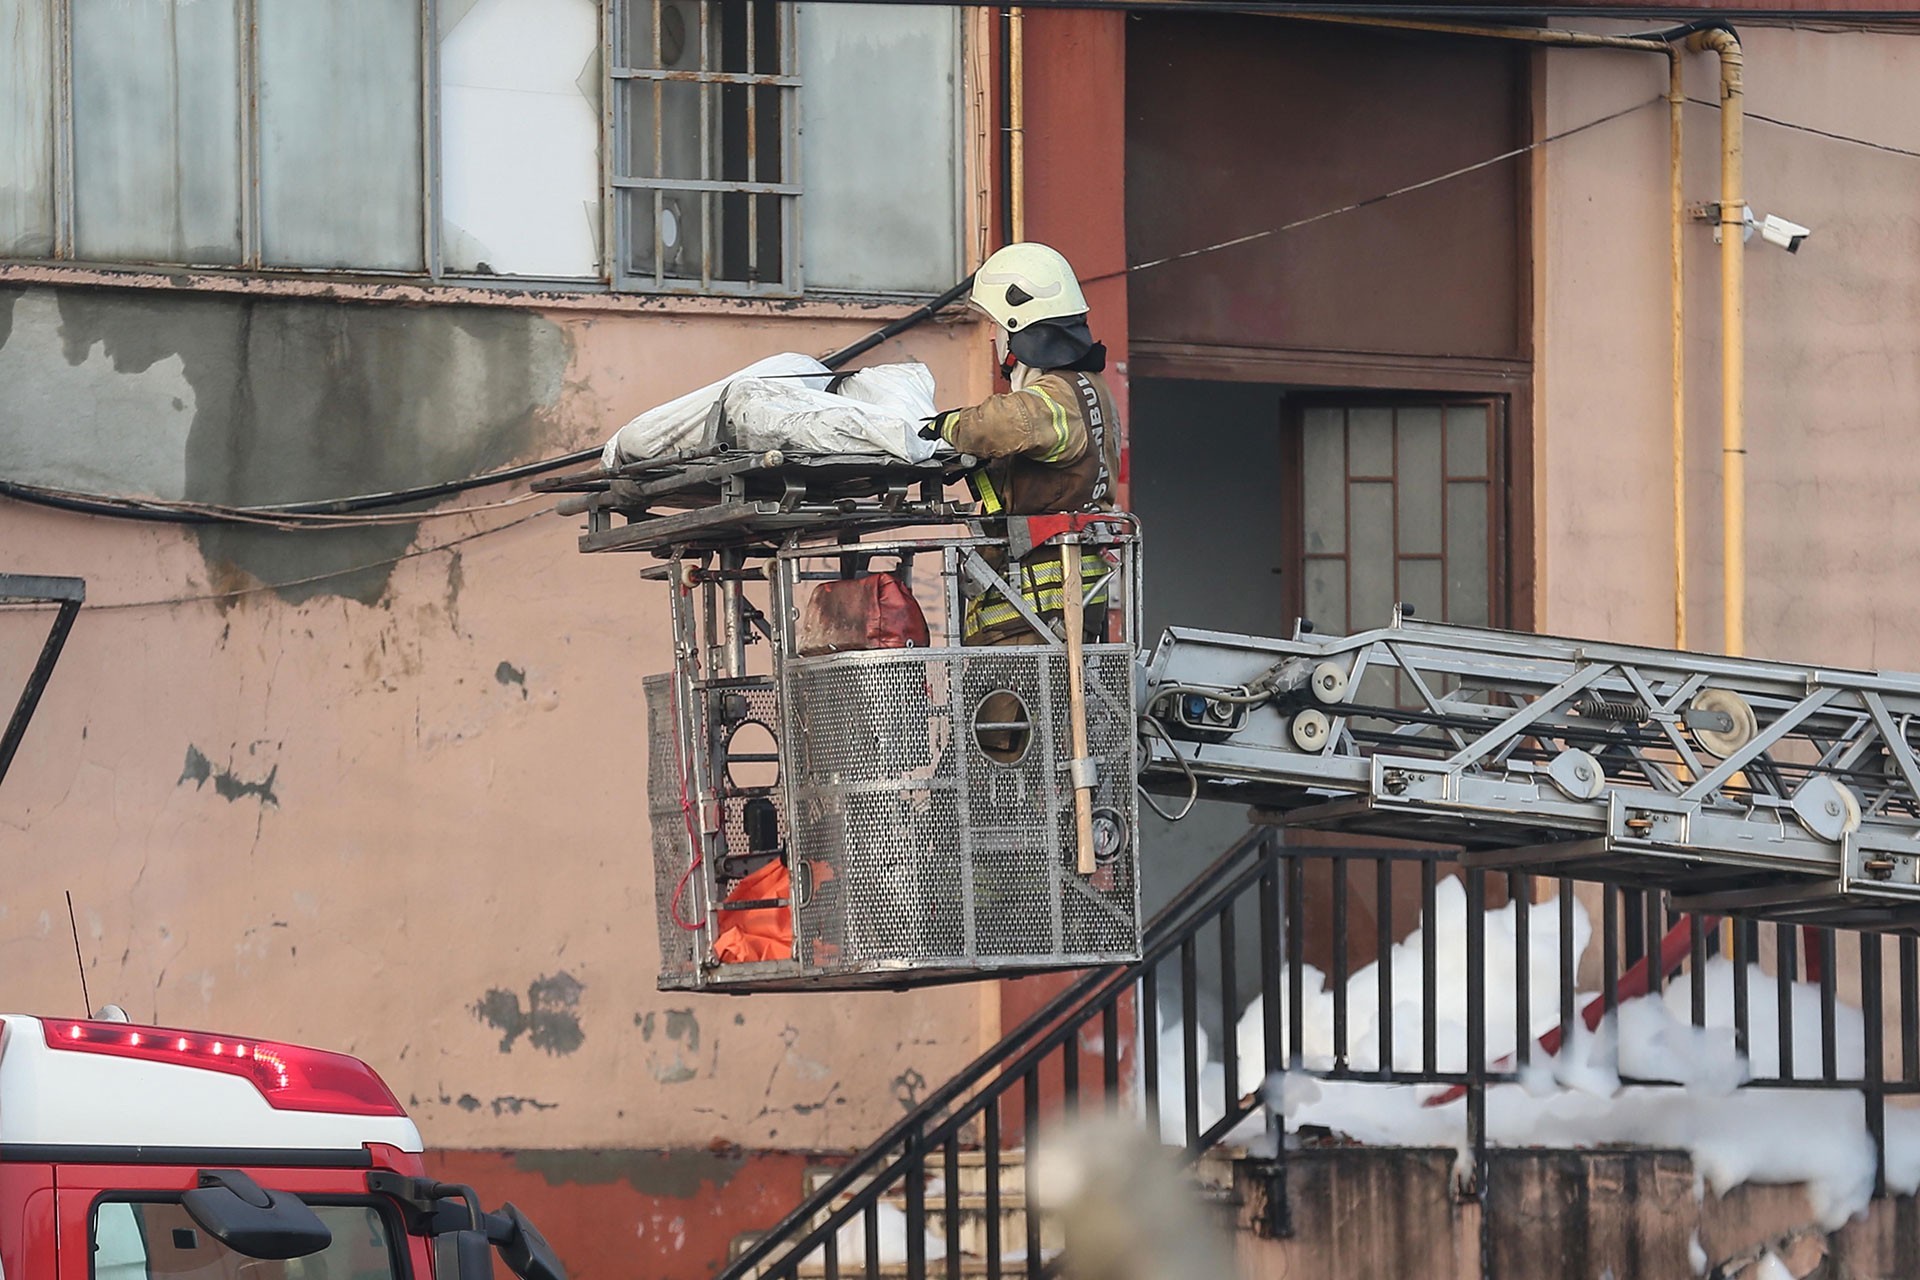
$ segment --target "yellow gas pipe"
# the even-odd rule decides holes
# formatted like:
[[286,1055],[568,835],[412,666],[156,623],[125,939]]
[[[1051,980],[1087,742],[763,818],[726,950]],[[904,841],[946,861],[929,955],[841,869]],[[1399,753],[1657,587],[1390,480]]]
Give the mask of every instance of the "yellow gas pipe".
[[1683,66],[1678,49],[1670,48],[1669,65],[1670,230],[1672,497],[1673,512],[1674,646],[1685,650],[1688,642],[1687,577],[1686,442],[1684,288],[1683,110],[1684,106]]
[[1009,8],[1007,37],[1009,49],[1008,126],[1011,225],[1008,230],[1010,242],[1025,242],[1024,177],[1024,12],[1019,6]]
[[1717,54],[1720,68],[1721,139],[1721,182],[1719,224],[1722,271],[1721,327],[1722,367],[1722,483],[1724,650],[1730,656],[1744,654],[1744,524],[1744,267],[1745,205],[1743,173],[1743,54],[1738,39],[1730,30],[1719,28],[1695,32],[1687,40],[1688,48]]

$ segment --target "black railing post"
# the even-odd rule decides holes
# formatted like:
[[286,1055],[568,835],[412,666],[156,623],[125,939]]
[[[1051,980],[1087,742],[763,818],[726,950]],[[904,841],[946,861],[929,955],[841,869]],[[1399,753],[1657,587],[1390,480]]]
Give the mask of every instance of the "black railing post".
[[1778,1017],[1778,1078],[1786,1082],[1794,1079],[1796,1070],[1793,1025],[1793,986],[1798,970],[1796,937],[1793,925],[1775,924],[1776,961],[1776,997]]
[[1101,1009],[1102,1083],[1104,1109],[1110,1113],[1116,1113],[1120,1106],[1120,1055],[1119,994],[1115,993]]
[[1707,996],[1706,979],[1707,939],[1705,922],[1698,913],[1690,913],[1687,917],[1689,924],[1690,983],[1689,990],[1692,1026],[1705,1028],[1707,1020]]
[[1920,939],[1905,934],[1898,939],[1898,959],[1900,994],[1901,1079],[1904,1084],[1920,1085]]
[[1485,912],[1485,871],[1468,868],[1466,874],[1466,1069],[1468,1082],[1466,1104],[1467,1133],[1471,1162],[1471,1195],[1483,1201],[1486,1193],[1487,1158],[1485,1125],[1486,1057]]
[[[1032,1159],[1039,1130],[1040,1092],[1039,1064],[1035,1062],[1022,1079],[1026,1162],[1023,1171],[1022,1201],[1026,1243],[1026,1272],[1030,1280],[1038,1280],[1042,1266],[1039,1217],[1033,1198]],[[998,1231],[998,1220],[989,1224],[989,1231]]]
[[1348,863],[1345,857],[1336,855],[1328,860],[1330,874],[1332,939],[1331,970],[1333,1072],[1344,1075],[1349,1069],[1349,980],[1350,976],[1348,912]]
[[1573,945],[1575,906],[1572,880],[1563,877],[1558,880],[1559,938],[1559,1025],[1561,1040],[1560,1052],[1567,1053],[1573,1034],[1578,977],[1576,956]]
[[1610,884],[1603,887],[1602,932],[1602,987],[1603,1009],[1608,1016],[1613,1015],[1619,1004],[1619,976],[1621,961],[1621,936],[1622,892],[1616,887]]
[[1220,1054],[1223,1070],[1223,1103],[1230,1108],[1242,1097],[1237,1036],[1238,1013],[1236,955],[1235,902],[1228,902],[1218,915],[1220,982],[1221,1045]]
[[1145,1122],[1150,1133],[1158,1138],[1163,1132],[1160,1111],[1160,1043],[1158,976],[1157,966],[1150,963],[1144,968],[1137,987],[1140,1009],[1143,1110]]
[[1197,989],[1197,959],[1195,938],[1189,933],[1181,942],[1180,951],[1181,1004],[1182,1018],[1183,1108],[1185,1143],[1189,1148],[1196,1143],[1201,1132],[1199,1103],[1201,1062],[1198,1053],[1198,1042],[1200,1013]]
[[1861,998],[1864,1027],[1864,1054],[1862,1088],[1868,1129],[1875,1147],[1875,1172],[1874,1195],[1881,1198],[1886,1192],[1883,989],[1881,940],[1878,934],[1864,931],[1859,934],[1861,977]]
[[1831,1083],[1838,1079],[1837,1044],[1837,952],[1836,937],[1833,929],[1821,928],[1817,933],[1820,962],[1819,986],[1821,1013],[1822,1079]]
[[[954,1136],[948,1138],[944,1146],[943,1167],[946,1253],[945,1264],[947,1280],[962,1280],[961,1246],[962,1242],[961,1184],[959,1139]],[[995,1156],[989,1151],[986,1155],[987,1160],[992,1160]]]
[[1533,1041],[1531,1026],[1531,973],[1530,917],[1532,876],[1514,871],[1508,875],[1508,894],[1513,907],[1515,924],[1514,947],[1515,983],[1514,1004],[1516,1035],[1514,1061],[1522,1070],[1531,1064]]
[[1736,1052],[1748,1059],[1750,1074],[1752,1069],[1750,991],[1749,970],[1753,960],[1753,933],[1745,921],[1736,921],[1733,928],[1732,952],[1733,988],[1732,994]]
[[924,1133],[917,1129],[908,1136],[908,1158],[905,1177],[906,1250],[908,1274],[915,1277],[926,1276],[926,1187]]
[[989,1280],[999,1280],[1002,1275],[1002,1253],[999,1225],[1002,1219],[1001,1174],[1002,1158],[998,1094],[988,1098],[983,1112],[984,1174],[984,1217],[987,1224],[985,1244]]
[[1437,1074],[1438,1053],[1437,1040],[1437,863],[1431,859],[1423,859],[1420,864],[1422,896],[1422,1066],[1425,1075],[1430,1078]]
[[1304,858],[1293,852],[1286,859],[1286,946],[1288,987],[1287,1004],[1288,1025],[1286,1062],[1289,1070],[1299,1070],[1304,1061],[1304,907],[1305,889]]
[[1376,1070],[1389,1076],[1394,1070],[1393,981],[1391,955],[1395,940],[1393,924],[1392,860],[1386,857],[1376,859],[1376,996]]
[[[1282,967],[1282,912],[1280,871],[1275,862],[1286,855],[1277,833],[1269,832],[1262,846],[1262,869],[1259,881],[1260,958],[1264,1071],[1269,1075],[1280,1073],[1286,1061],[1282,1019],[1281,973]],[[1293,1235],[1289,1188],[1285,1122],[1275,1099],[1267,1099],[1266,1137],[1271,1154],[1264,1166],[1265,1200],[1259,1231],[1268,1238],[1283,1239]]]

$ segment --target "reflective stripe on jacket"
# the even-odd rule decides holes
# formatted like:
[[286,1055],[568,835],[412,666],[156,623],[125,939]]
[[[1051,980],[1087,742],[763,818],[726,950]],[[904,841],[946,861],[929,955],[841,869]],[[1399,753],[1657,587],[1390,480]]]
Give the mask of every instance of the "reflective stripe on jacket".
[[[987,460],[968,480],[983,514],[989,517],[1112,510],[1117,467],[1118,417],[1105,381],[1096,373],[1056,370],[1032,375],[1017,390],[995,396],[955,415],[945,428],[945,438],[957,449]],[[994,567],[1018,587],[1027,606],[1044,620],[1060,617],[1064,608],[1059,547],[1043,545],[1010,569],[996,561]],[[1031,630],[1015,608],[995,590],[969,601],[963,624],[964,639],[973,644],[999,631],[1014,633]],[[1098,554],[1084,553],[1082,561],[1083,577],[1089,587],[1111,568]],[[1103,607],[1109,596],[1103,587],[1087,604]]]

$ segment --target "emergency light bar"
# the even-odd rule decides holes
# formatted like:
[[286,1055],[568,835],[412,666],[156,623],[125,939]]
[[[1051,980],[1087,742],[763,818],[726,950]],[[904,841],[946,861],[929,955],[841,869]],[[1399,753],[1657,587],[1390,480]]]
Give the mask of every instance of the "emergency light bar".
[[369,1116],[405,1116],[405,1112],[387,1086],[368,1065],[348,1055],[276,1042],[114,1022],[42,1018],[48,1048],[136,1059],[222,1072],[249,1080],[273,1109]]

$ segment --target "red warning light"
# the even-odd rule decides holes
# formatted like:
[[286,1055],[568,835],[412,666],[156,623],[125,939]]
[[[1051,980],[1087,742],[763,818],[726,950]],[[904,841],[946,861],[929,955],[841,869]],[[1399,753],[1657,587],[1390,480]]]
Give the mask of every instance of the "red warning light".
[[222,1072],[249,1080],[274,1109],[372,1116],[404,1116],[404,1110],[378,1075],[366,1064],[348,1055],[274,1042],[241,1040],[154,1027],[136,1028],[124,1023],[44,1018],[48,1048],[138,1059]]

